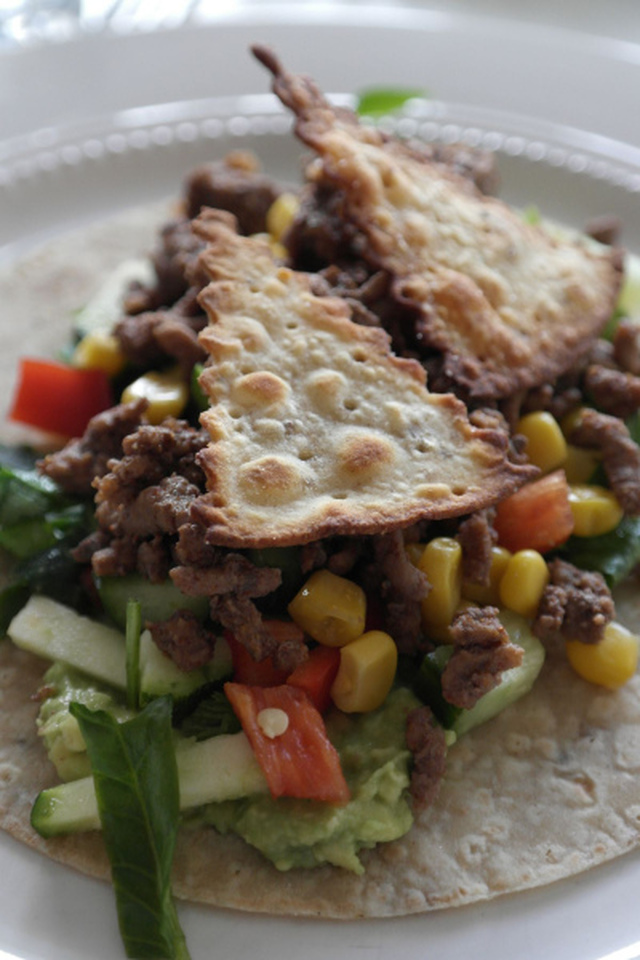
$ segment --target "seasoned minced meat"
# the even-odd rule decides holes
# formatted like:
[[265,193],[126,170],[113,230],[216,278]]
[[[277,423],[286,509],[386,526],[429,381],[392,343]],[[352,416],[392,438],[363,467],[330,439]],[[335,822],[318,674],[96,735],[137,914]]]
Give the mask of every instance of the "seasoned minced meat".
[[488,586],[492,561],[492,552],[497,536],[491,524],[488,511],[480,511],[471,515],[460,523],[457,534],[457,538],[462,550],[462,569],[463,577],[474,583]]
[[421,706],[411,710],[407,717],[406,736],[407,745],[413,756],[413,766],[410,785],[410,792],[417,806],[428,806],[436,799],[446,767],[446,745],[444,729],[436,721],[428,706]]
[[615,608],[611,593],[601,573],[580,570],[567,561],[556,559],[549,562],[550,581],[543,594],[533,627],[534,634],[542,639],[550,638],[559,633],[567,639],[576,639],[586,643],[597,643],[602,637],[606,626],[615,616]]
[[508,633],[500,621],[497,608],[489,607],[471,607],[462,611],[456,616],[450,629],[454,650],[442,674],[442,692],[445,700],[455,706],[470,710],[485,693],[498,685],[503,672],[520,664],[523,656],[522,649],[510,642]]
[[186,610],[175,611],[166,621],[146,623],[146,625],[159,649],[168,656],[182,670],[186,672],[203,667],[213,656],[216,639],[215,635],[204,627],[195,614]]
[[82,438],[72,440],[61,450],[46,456],[38,465],[41,472],[50,477],[67,493],[85,496],[93,495],[93,478],[101,477],[107,472],[109,460],[121,457],[124,438],[137,429],[142,423],[146,402],[142,400],[116,406],[92,418]]
[[282,191],[282,187],[261,172],[258,162],[252,154],[238,151],[230,154],[222,160],[199,167],[190,174],[185,185],[185,202],[188,218],[195,218],[204,206],[220,209],[233,213],[238,221],[240,232],[247,235],[264,232],[266,228],[266,213]]
[[633,515],[640,514],[640,449],[631,437],[625,424],[616,418],[592,409],[584,409],[569,436],[570,442],[578,446],[597,449],[601,453],[603,464],[609,483],[625,513]]

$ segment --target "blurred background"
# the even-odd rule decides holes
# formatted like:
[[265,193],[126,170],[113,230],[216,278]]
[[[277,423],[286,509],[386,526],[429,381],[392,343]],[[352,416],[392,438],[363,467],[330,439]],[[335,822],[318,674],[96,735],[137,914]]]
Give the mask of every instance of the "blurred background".
[[[267,0],[0,0],[0,45],[28,44],[65,39],[82,33],[109,29],[120,32],[176,27],[192,20],[200,22],[227,19],[248,8],[279,6]],[[332,7],[340,6],[377,5],[384,7],[411,6],[451,12],[467,12],[566,27],[625,40],[640,41],[640,4],[635,0],[609,0],[605,3],[594,3],[589,0],[469,0],[414,1],[407,3],[385,0],[378,4],[369,0],[335,0],[326,4],[315,0],[297,0],[297,6],[325,7],[329,16]]]

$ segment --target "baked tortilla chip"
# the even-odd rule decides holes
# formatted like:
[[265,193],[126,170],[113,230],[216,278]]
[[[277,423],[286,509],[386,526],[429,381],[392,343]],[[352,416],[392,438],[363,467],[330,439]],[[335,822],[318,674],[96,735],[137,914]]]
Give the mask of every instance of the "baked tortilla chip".
[[289,75],[269,51],[259,47],[253,51],[274,74],[274,93],[296,114],[296,134],[321,158],[321,171],[314,167],[312,175],[339,192],[345,219],[365,238],[359,252],[373,267],[386,269],[395,279],[395,296],[419,309],[423,343],[444,354],[444,372],[473,397],[496,398],[552,381],[576,361],[612,314],[621,278],[619,252],[590,243],[578,235],[553,236],[541,227],[528,224],[504,202],[482,195],[470,182],[425,159],[403,143],[360,123],[350,111],[333,109],[310,78]]
[[194,227],[209,243],[199,263],[214,280],[199,296],[212,321],[199,337],[212,359],[199,379],[213,406],[200,417],[213,441],[199,456],[211,492],[197,502],[198,518],[209,526],[207,538],[215,544],[237,547],[300,544],[332,535],[370,534],[401,528],[418,521],[461,515],[488,506],[532,476],[532,468],[508,461],[506,434],[497,429],[479,429],[470,424],[465,406],[453,395],[428,393],[424,370],[418,362],[393,356],[385,332],[351,322],[349,306],[341,299],[314,295],[309,277],[278,264],[265,240],[238,236],[230,215],[207,210]]

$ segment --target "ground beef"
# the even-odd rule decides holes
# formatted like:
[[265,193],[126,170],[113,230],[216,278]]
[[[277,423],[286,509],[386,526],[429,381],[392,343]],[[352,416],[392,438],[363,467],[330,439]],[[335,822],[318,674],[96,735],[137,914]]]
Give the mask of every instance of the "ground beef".
[[196,615],[186,610],[178,610],[165,621],[147,623],[146,627],[150,630],[152,637],[158,648],[172,660],[180,669],[186,672],[203,667],[212,658],[216,640],[215,635],[204,627]]
[[458,530],[457,537],[462,549],[462,569],[463,577],[473,583],[480,584],[485,586],[489,584],[493,547],[497,539],[488,511],[484,510],[473,514],[461,522]]
[[93,479],[107,473],[109,460],[122,456],[123,439],[141,426],[146,405],[145,401],[138,401],[133,403],[116,406],[92,418],[82,438],[72,440],[61,450],[46,456],[38,465],[42,473],[50,477],[67,493],[81,495],[93,495]]
[[137,570],[155,583],[165,579],[174,561],[173,552],[180,527],[189,521],[191,504],[204,490],[205,478],[196,461],[196,455],[208,441],[207,432],[195,429],[183,421],[168,419],[158,426],[143,424],[122,440],[119,458],[108,461],[108,472],[98,478],[96,485],[96,518],[100,527],[99,535],[92,534],[79,545],[73,556],[85,563],[90,559],[95,573],[101,576],[122,576]]
[[570,442],[578,446],[596,449],[600,452],[609,483],[625,513],[633,515],[640,514],[640,449],[631,437],[625,424],[617,418],[592,409],[585,409],[581,414],[569,437]]
[[549,562],[550,581],[543,594],[533,626],[533,633],[541,639],[548,639],[559,634],[568,639],[576,639],[586,643],[596,643],[602,638],[605,627],[614,618],[615,608],[611,593],[602,575],[596,572],[582,571],[567,561],[556,559]]
[[616,362],[621,369],[640,377],[640,323],[623,317],[617,325],[613,340],[613,355]]
[[230,593],[211,598],[210,607],[212,619],[231,632],[236,640],[244,646],[256,662],[260,662],[271,656],[275,668],[289,673],[308,658],[308,649],[304,641],[304,635],[301,630],[291,629],[278,631],[271,626],[269,622],[264,620],[249,597]]
[[407,745],[413,756],[413,768],[411,776],[410,791],[417,806],[428,806],[436,799],[446,767],[446,745],[444,729],[436,721],[429,707],[421,706],[411,710],[407,717],[406,736]]
[[373,560],[365,573],[368,590],[376,592],[382,602],[386,629],[394,639],[401,653],[411,654],[422,648],[423,642],[421,618],[421,602],[426,596],[430,588],[427,578],[408,558],[402,531],[398,531],[372,538]]
[[136,366],[148,368],[159,366],[169,359],[177,360],[188,372],[196,362],[202,362],[206,357],[206,353],[198,343],[197,334],[207,325],[207,317],[196,299],[201,287],[192,287],[170,307],[140,313],[132,316],[126,315],[116,324],[114,332],[122,351],[128,362]]
[[241,554],[221,551],[218,562],[212,566],[202,568],[178,566],[172,570],[172,579],[181,591],[189,596],[202,596],[209,597],[227,594],[251,597],[263,597],[277,589],[281,582],[282,576],[280,569],[269,567],[258,567]]
[[187,215],[192,218],[198,215],[203,207],[210,207],[231,212],[238,221],[239,231],[246,235],[264,232],[266,228],[266,213],[284,188],[260,172],[259,164],[253,154],[238,151],[231,153],[221,161],[202,166],[193,171],[187,179],[184,192]]
[[640,409],[640,377],[628,372],[594,364],[588,367],[585,373],[584,382],[584,387],[586,391],[592,398],[596,406],[603,412],[619,419],[627,419]]
[[469,710],[486,693],[498,685],[503,672],[520,664],[522,660],[522,649],[510,642],[508,634],[499,619],[497,608],[487,607],[471,607],[462,611],[456,616],[450,629],[454,650],[442,674],[442,692],[445,700],[455,706]]

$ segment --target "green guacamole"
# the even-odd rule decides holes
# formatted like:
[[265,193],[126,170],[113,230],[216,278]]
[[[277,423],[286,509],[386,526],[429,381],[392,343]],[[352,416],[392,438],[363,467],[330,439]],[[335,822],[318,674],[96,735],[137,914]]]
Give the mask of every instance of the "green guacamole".
[[60,663],[56,663],[44,674],[44,686],[52,688],[53,693],[42,702],[37,721],[37,727],[48,754],[62,780],[68,781],[91,775],[91,766],[77,721],[69,712],[69,703],[79,702],[94,710],[106,710],[119,720],[126,720],[132,713],[124,707],[115,694],[96,684],[93,679]]
[[384,705],[374,713],[349,717],[336,711],[327,721],[328,734],[339,752],[344,773],[351,791],[351,801],[342,807],[311,801],[282,798],[275,800],[266,795],[218,804],[209,804],[198,813],[197,822],[210,824],[222,833],[233,831],[259,850],[281,870],[330,863],[360,874],[365,872],[357,854],[360,850],[401,837],[410,829],[413,819],[407,796],[410,756],[405,741],[406,714],[419,703],[409,690],[401,688],[391,694]]

